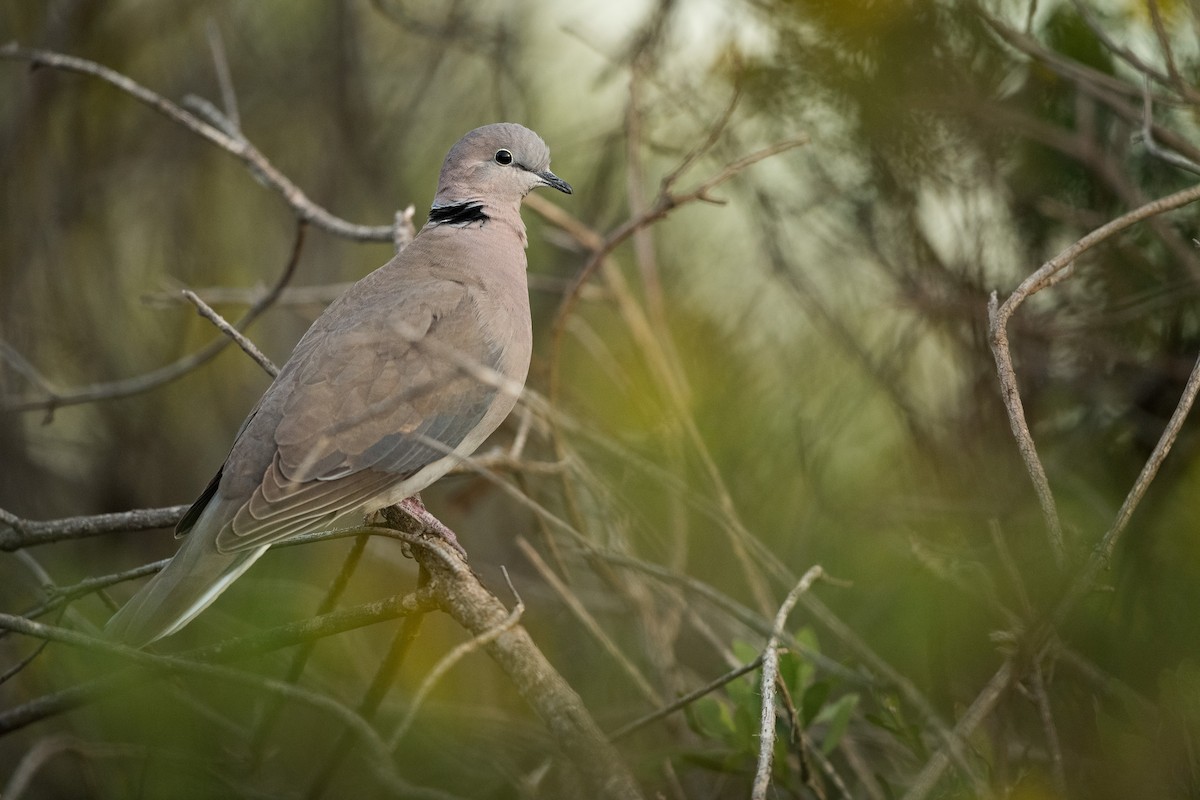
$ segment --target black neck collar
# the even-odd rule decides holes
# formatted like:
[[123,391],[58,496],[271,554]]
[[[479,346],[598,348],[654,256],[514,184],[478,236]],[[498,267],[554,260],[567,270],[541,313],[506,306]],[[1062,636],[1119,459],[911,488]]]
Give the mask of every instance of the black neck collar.
[[428,222],[435,224],[465,225],[477,222],[486,222],[489,218],[483,209],[483,205],[478,202],[468,201],[451,205],[433,207],[430,212]]

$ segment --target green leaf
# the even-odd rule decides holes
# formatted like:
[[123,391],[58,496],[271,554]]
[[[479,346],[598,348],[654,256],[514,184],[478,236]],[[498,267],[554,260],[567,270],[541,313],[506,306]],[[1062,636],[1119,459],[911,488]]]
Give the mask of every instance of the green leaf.
[[693,730],[703,737],[720,741],[728,741],[736,732],[733,719],[728,706],[715,696],[709,695],[699,699],[688,707],[688,716]]
[[742,663],[749,663],[757,659],[761,651],[743,640],[735,640],[732,644],[732,650],[736,659]]
[[824,706],[831,690],[831,684],[826,681],[820,681],[812,684],[803,694],[801,704],[801,717],[803,725],[806,729],[812,723]]
[[817,720],[828,722],[828,727],[821,743],[822,752],[827,755],[835,748],[842,738],[857,707],[859,699],[858,694],[850,693],[840,698],[832,704],[825,706]]

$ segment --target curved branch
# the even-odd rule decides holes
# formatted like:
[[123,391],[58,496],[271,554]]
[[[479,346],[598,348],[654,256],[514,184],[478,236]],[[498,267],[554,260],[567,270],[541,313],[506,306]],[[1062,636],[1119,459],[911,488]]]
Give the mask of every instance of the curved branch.
[[[0,403],[0,410],[11,411],[43,410],[51,413],[59,407],[129,396],[151,390],[182,376],[211,360],[234,340],[220,335],[203,348],[162,367],[134,377],[64,391],[50,390],[43,396],[4,398]],[[280,276],[268,291],[254,303],[232,327],[240,332],[246,328],[278,299],[294,274],[305,240],[306,224],[302,219],[298,225],[289,258]]]
[[1029,428],[1020,394],[1008,338],[1008,322],[1019,307],[1031,296],[1068,276],[1068,268],[1085,252],[1139,222],[1200,200],[1200,183],[1143,205],[1094,230],[1045,263],[1026,278],[1002,304],[994,291],[988,304],[989,326],[989,342],[996,364],[1004,402],[1012,431],[1038,497],[1047,526],[1052,551],[1059,566],[1065,561],[1065,549],[1056,504]]
[[234,135],[203,120],[185,109],[120,73],[93,61],[45,50],[20,47],[14,42],[0,47],[0,58],[28,62],[35,66],[41,66],[88,75],[99,79],[126,93],[240,160],[266,186],[281,195],[299,219],[336,235],[359,241],[391,241],[407,243],[414,236],[409,220],[406,236],[398,235],[406,216],[398,216],[396,225],[374,226],[354,224],[334,215],[308,198],[303,191],[281,172],[243,135]]

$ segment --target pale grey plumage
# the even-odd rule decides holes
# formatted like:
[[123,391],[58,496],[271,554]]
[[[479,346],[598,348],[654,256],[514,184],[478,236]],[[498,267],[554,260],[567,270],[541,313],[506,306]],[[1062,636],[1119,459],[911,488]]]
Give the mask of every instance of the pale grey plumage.
[[401,253],[336,299],[311,326],[243,426],[222,469],[178,525],[185,542],[171,562],[112,617],[105,631],[112,637],[138,646],[175,632],[203,610],[272,544],[301,532],[332,526],[335,521],[392,504],[421,490],[478,447],[509,413],[517,398],[463,365],[479,365],[519,384],[526,379],[532,343],[526,276],[525,229],[519,213],[521,199],[536,186],[550,186],[570,194],[571,188],[549,171],[549,150],[537,135],[520,125],[504,123],[479,128],[465,135],[447,154],[428,223]]

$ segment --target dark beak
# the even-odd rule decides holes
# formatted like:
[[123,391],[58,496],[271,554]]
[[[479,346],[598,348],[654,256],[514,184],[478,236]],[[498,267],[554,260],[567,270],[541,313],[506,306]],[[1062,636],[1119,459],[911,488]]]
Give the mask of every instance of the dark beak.
[[569,195],[573,193],[572,187],[566,182],[547,169],[536,173],[538,177],[542,180],[544,185],[551,187]]

